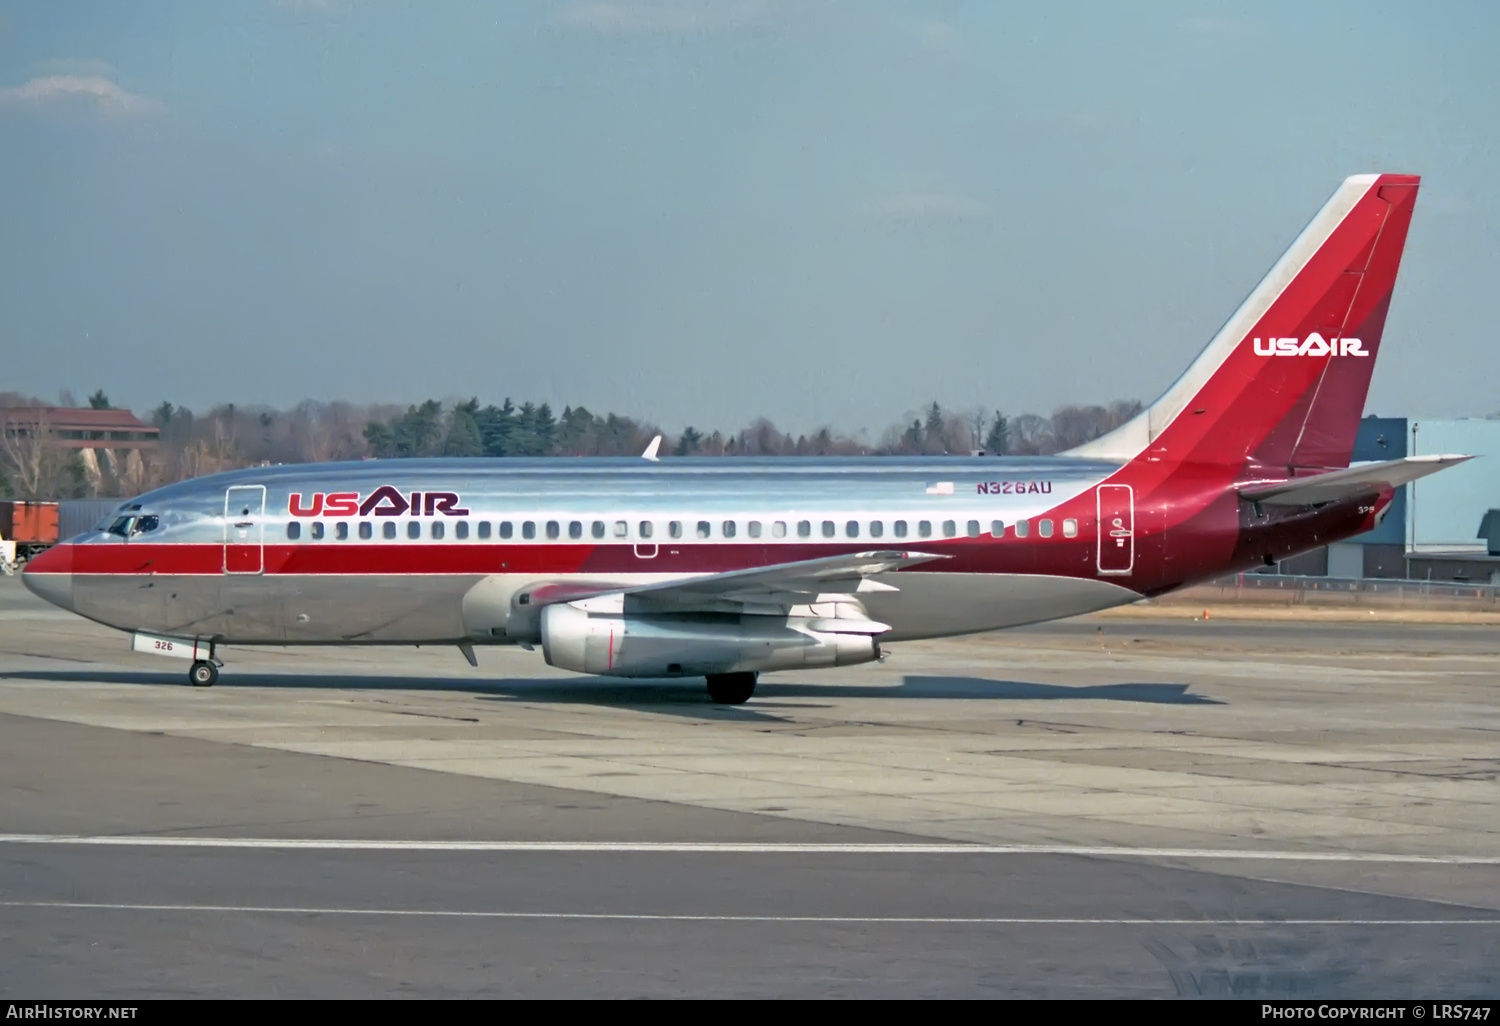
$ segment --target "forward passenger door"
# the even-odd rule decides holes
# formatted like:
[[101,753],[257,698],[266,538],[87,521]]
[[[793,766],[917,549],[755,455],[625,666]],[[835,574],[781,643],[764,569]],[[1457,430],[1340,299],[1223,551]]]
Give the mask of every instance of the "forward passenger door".
[[265,486],[237,486],[227,489],[225,501],[223,569],[225,574],[259,574],[263,572],[263,558]]

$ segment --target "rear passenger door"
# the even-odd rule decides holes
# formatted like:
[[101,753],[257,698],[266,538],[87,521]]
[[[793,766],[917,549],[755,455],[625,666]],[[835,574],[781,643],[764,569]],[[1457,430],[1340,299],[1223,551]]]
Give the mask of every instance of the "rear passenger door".
[[1133,570],[1135,537],[1133,490],[1129,485],[1105,484],[1097,487],[1097,568],[1100,575],[1128,575]]

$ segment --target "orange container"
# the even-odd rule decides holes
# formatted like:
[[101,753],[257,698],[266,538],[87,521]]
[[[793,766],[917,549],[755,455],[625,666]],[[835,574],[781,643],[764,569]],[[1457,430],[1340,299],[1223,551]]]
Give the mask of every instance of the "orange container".
[[52,544],[58,541],[59,520],[57,503],[47,502],[7,501],[0,504],[0,533],[8,541],[36,544]]

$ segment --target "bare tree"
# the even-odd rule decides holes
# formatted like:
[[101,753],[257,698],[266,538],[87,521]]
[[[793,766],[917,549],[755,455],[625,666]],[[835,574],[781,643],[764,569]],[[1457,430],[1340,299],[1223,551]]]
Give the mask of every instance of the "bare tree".
[[1051,419],[1052,438],[1057,451],[1069,449],[1101,436],[1110,427],[1108,411],[1102,406],[1064,406],[1054,412]]
[[34,421],[30,417],[23,419],[0,410],[0,454],[3,458],[6,476],[19,497],[30,500],[55,498],[60,494],[73,491],[82,470],[73,457],[74,453],[61,442],[52,427],[46,412],[42,410]]
[[1109,405],[1109,431],[1121,426],[1143,412],[1143,404],[1138,400],[1116,400]]
[[1020,455],[1030,455],[1049,454],[1057,451],[1052,434],[1051,421],[1030,413],[1017,416],[1010,421],[1008,436],[1008,449],[1010,453]]
[[983,441],[986,437],[986,430],[990,423],[990,413],[984,406],[974,407],[967,416],[965,426],[969,434],[969,451],[977,451],[983,448]]

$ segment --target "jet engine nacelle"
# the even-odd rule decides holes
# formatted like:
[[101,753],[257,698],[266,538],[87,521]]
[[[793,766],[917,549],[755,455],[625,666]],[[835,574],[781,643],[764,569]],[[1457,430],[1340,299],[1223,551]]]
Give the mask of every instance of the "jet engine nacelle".
[[875,660],[880,653],[875,637],[868,633],[842,633],[811,629],[809,619],[755,615],[670,616],[666,615],[593,615],[573,605],[546,606],[541,615],[541,640],[548,665],[583,673],[628,677],[704,676],[723,673],[769,671],[858,664]]

